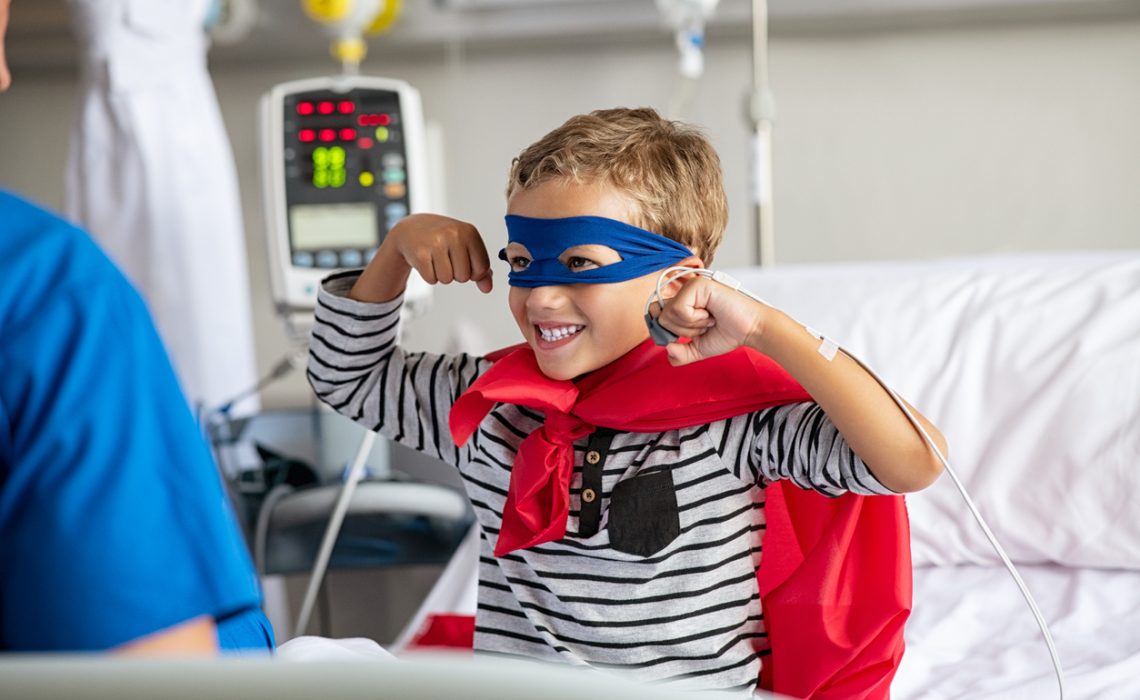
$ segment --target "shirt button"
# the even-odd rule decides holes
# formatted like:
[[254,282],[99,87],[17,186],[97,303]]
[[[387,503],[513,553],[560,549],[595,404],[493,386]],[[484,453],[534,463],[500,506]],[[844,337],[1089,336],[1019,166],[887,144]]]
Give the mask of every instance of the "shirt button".
[[592,465],[597,464],[601,461],[601,456],[599,452],[595,450],[590,450],[586,455],[586,461]]
[[583,490],[582,495],[582,500],[587,503],[592,503],[596,498],[596,492],[592,489],[588,488]]

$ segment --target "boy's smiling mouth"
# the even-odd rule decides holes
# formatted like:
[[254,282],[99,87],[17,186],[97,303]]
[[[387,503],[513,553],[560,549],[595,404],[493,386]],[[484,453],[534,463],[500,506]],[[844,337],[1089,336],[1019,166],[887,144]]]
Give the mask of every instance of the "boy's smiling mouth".
[[535,338],[541,348],[551,348],[559,346],[569,341],[578,335],[586,326],[578,324],[564,324],[544,323],[535,325]]

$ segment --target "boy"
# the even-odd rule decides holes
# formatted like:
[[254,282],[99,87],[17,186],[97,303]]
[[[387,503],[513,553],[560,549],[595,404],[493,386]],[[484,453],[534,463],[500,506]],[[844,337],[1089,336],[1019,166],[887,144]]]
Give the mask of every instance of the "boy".
[[[718,158],[702,135],[647,110],[614,109],[575,117],[521,153],[513,163],[508,191],[508,243],[499,256],[510,263],[510,306],[527,346],[495,359],[405,352],[394,344],[401,292],[412,267],[430,283],[473,282],[485,293],[493,286],[490,263],[479,234],[471,225],[434,215],[411,216],[393,228],[366,271],[335,274],[323,284],[311,347],[310,380],[319,396],[338,410],[387,436],[457,465],[484,532],[475,649],[621,671],[643,680],[683,680],[695,688],[752,691],[771,650],[757,580],[772,484],[781,478],[828,496],[894,493],[922,489],[937,477],[941,468],[884,390],[847,357],[824,358],[815,339],[787,316],[696,274],[668,284],[658,322],[691,342],[655,347],[642,314],[662,269],[675,265],[700,268],[711,261],[726,224],[727,211]],[[945,448],[936,428],[920,417],[927,431]]]

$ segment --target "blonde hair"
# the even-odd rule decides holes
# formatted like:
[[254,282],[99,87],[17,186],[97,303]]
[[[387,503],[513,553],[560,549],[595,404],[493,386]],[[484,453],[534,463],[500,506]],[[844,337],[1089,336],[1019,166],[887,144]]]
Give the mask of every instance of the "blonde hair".
[[652,108],[598,110],[573,117],[524,150],[513,160],[507,190],[508,199],[516,190],[531,188],[552,179],[567,179],[581,183],[600,181],[608,183],[631,197],[638,205],[637,220],[628,222],[684,244],[708,265],[721,241],[727,222],[727,204],[718,155],[702,133],[693,126],[664,119]]

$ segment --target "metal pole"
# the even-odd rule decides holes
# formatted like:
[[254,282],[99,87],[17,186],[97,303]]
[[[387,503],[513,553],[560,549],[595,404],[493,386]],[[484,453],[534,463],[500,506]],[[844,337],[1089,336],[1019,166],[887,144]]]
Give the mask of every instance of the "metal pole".
[[768,0],[752,0],[752,90],[749,102],[749,118],[753,129],[752,146],[752,168],[751,179],[756,241],[756,264],[763,266],[772,266],[775,262],[774,234],[772,200],[772,178],[771,137],[775,108],[769,83],[768,62]]

